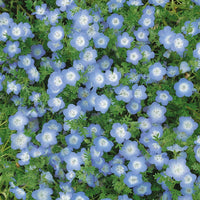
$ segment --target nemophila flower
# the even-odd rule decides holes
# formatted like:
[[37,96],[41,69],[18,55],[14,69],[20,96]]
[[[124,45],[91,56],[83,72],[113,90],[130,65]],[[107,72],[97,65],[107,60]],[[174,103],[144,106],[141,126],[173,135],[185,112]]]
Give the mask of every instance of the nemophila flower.
[[180,69],[181,73],[183,73],[187,72],[191,70],[191,68],[190,68],[188,63],[184,61],[182,61],[180,65]]
[[145,172],[147,168],[147,166],[145,162],[146,162],[144,157],[132,157],[128,165],[129,170],[130,170],[135,174],[139,174],[141,172]]
[[105,162],[99,170],[99,172],[103,174],[105,176],[109,175],[113,172],[111,172],[110,165],[109,164]]
[[142,42],[147,42],[148,40],[149,31],[141,27],[139,27],[137,31],[134,31],[134,35],[135,35],[137,41]]
[[134,101],[139,102],[142,100],[146,99],[147,97],[146,92],[145,94],[146,89],[147,88],[143,85],[138,86],[138,84],[136,84],[132,86],[133,98]]
[[10,130],[24,131],[23,130],[25,125],[27,125],[29,120],[28,119],[21,111],[17,111],[19,112],[15,113],[15,115],[9,117],[9,124],[8,126]]
[[59,9],[63,12],[66,11],[67,8],[71,6],[74,2],[73,0],[56,0],[56,5],[60,7]]
[[40,100],[41,94],[34,91],[33,91],[31,96],[29,96],[29,99],[33,102],[35,106],[38,105]]
[[33,57],[38,60],[42,58],[42,56],[44,56],[46,52],[45,50],[44,50],[42,45],[32,45],[31,48],[31,53],[32,57]]
[[61,188],[63,192],[68,193],[74,193],[74,189],[72,188],[71,183],[67,182],[63,183],[64,182],[60,182],[59,187]]
[[196,46],[196,48],[193,52],[193,56],[196,58],[200,59],[200,43],[197,43]]
[[186,176],[185,174],[180,183],[180,185],[183,189],[184,188],[188,188],[193,187],[195,181],[197,176],[196,175],[191,173],[190,171],[188,174],[187,172]]
[[149,2],[150,4],[154,4],[156,6],[160,6],[165,7],[166,3],[170,2],[168,1],[170,0],[150,0]]
[[181,78],[176,84],[175,82],[174,88],[176,92],[176,95],[179,97],[184,97],[182,96],[190,97],[192,95],[193,91],[193,83],[184,78]]
[[0,14],[0,24],[1,28],[3,25],[8,26],[13,22],[13,20],[7,12],[2,12],[4,13]]
[[73,18],[74,24],[74,28],[80,29],[84,31],[87,30],[88,30],[90,22],[91,24],[93,20],[93,17],[88,14],[90,13],[86,10],[81,10],[75,14]]
[[86,65],[85,65],[83,61],[79,60],[74,60],[73,63],[73,67],[78,71],[84,72],[85,70]]
[[168,164],[168,168],[166,170],[166,175],[171,177],[175,179],[177,181],[181,181],[183,177],[184,176],[189,172],[189,168],[186,165],[186,160],[182,158],[178,158],[180,159],[173,159],[169,160]]
[[7,81],[7,94],[10,94],[12,92],[17,95],[20,93],[21,89],[21,85],[20,84],[16,84],[16,81],[15,80],[11,82]]
[[185,132],[188,136],[189,134],[189,136],[193,134],[194,131],[198,128],[198,124],[190,117],[180,117],[179,120],[179,124],[178,128],[177,128],[179,132]]
[[173,98],[172,97],[169,93],[169,92],[165,90],[163,91],[158,91],[156,92],[157,96],[156,97],[156,101],[160,103],[165,106],[167,105],[170,100],[171,102]]
[[171,29],[171,27],[167,26],[165,26],[163,30],[161,30],[158,32],[159,38],[160,43],[163,44],[166,49],[171,49],[172,45],[172,44],[174,41],[175,35],[176,35]]
[[182,28],[183,33],[186,34],[193,36],[197,35],[199,32],[198,26],[198,22],[196,22],[186,21],[183,27]]
[[29,137],[23,134],[23,132],[20,132],[16,134],[12,134],[11,137],[11,148],[15,150],[18,149],[22,149],[20,150],[27,148],[28,143],[31,141],[31,137]]
[[45,148],[41,146],[39,147],[33,146],[35,147],[32,147],[29,153],[31,157],[36,158],[36,157],[40,157],[40,156],[45,154]]
[[62,49],[63,48],[63,44],[59,41],[55,42],[51,41],[48,41],[47,46],[52,50],[50,51],[55,52]]
[[80,115],[81,109],[81,107],[77,105],[78,106],[72,105],[74,104],[69,104],[67,108],[68,109],[64,109],[63,112],[64,115],[66,120],[78,119]]
[[12,37],[11,38],[14,40],[17,40],[24,35],[24,31],[22,27],[22,26],[21,22],[20,24],[12,23],[10,26],[10,28],[8,32],[8,35]]
[[173,77],[179,75],[179,68],[176,66],[171,66],[167,67],[167,72],[166,72],[168,76],[169,77]]
[[149,118],[139,117],[138,120],[139,125],[139,129],[142,131],[146,131],[150,129],[152,127],[152,123],[150,119]]
[[123,32],[123,34],[118,36],[117,39],[118,43],[117,44],[118,47],[130,48],[131,46],[132,40],[133,42],[133,37],[130,37],[128,33],[127,32]]
[[58,56],[57,53],[53,53],[52,56],[52,60],[50,62],[51,65],[54,70],[54,71],[58,71],[66,67],[66,63],[61,61]]
[[112,166],[111,171],[112,173],[119,177],[122,175],[124,175],[128,169],[127,168],[125,165],[121,164],[116,164]]
[[138,156],[140,153],[140,152],[138,148],[138,143],[136,141],[132,141],[128,140],[126,141],[125,141],[121,149],[122,150],[119,150],[120,155],[124,157],[125,159],[130,160],[132,160],[130,159],[134,156]]
[[114,137],[116,139],[117,143],[122,143],[126,140],[128,140],[131,136],[130,132],[127,131],[127,127],[128,128],[126,124],[114,123],[112,127],[112,129],[110,133],[112,137]]
[[94,139],[94,144],[97,149],[97,150],[105,152],[109,152],[112,148],[114,144],[109,140],[105,137],[101,136],[97,137]]
[[127,4],[130,6],[139,6],[143,5],[142,1],[140,0],[130,0],[126,2],[128,3]]
[[126,61],[133,64],[133,65],[137,65],[140,59],[141,60],[142,59],[142,55],[138,49],[137,48],[133,48],[135,49],[129,50],[127,52],[127,56]]
[[88,99],[83,99],[79,101],[78,100],[77,105],[79,105],[80,106],[83,112],[92,111],[93,109],[93,107],[90,103]]
[[115,29],[120,29],[122,27],[124,19],[123,16],[119,15],[115,13],[111,15],[107,18],[107,22],[110,28]]
[[122,101],[121,100],[127,103],[131,100],[133,96],[132,91],[133,90],[130,90],[128,86],[126,86],[120,85],[119,87],[115,88],[115,93],[117,94],[116,98],[118,101]]
[[83,64],[88,65],[96,63],[96,60],[95,60],[97,56],[97,51],[93,49],[91,48],[93,47],[88,47],[90,48],[85,49],[83,53],[82,51],[79,56],[80,58],[83,62]]
[[166,108],[163,106],[159,106],[161,105],[156,102],[153,103],[148,107],[147,114],[153,123],[163,123],[166,119],[167,118],[163,115],[166,113]]
[[98,150],[96,146],[91,146],[90,149],[91,158],[94,160],[97,160],[103,155],[103,151]]
[[162,64],[158,62],[156,63],[155,63],[149,67],[149,75],[151,79],[155,81],[159,81],[163,79],[163,77],[166,73],[166,69],[161,65]]
[[93,39],[95,47],[96,48],[104,48],[104,50],[107,46],[109,41],[109,37],[108,37],[102,33],[100,33],[96,35]]
[[98,136],[102,135],[103,131],[103,130],[99,124],[90,124],[88,128],[87,126],[88,134],[85,136],[90,137],[92,137],[92,135]]
[[171,48],[172,51],[176,51],[180,56],[182,56],[184,51],[185,51],[185,47],[187,47],[189,43],[184,37],[181,33],[177,33],[179,34],[176,34],[173,40]]
[[95,104],[94,106],[96,111],[99,111],[104,114],[105,113],[106,113],[109,108],[111,103],[107,96],[105,95],[100,95],[102,96],[97,96],[95,99]]
[[18,66],[21,68],[25,69],[26,70],[33,66],[34,66],[34,58],[33,60],[30,54],[28,54],[26,55],[19,56]]
[[123,195],[118,196],[118,200],[133,200],[130,198],[125,194]]
[[1,27],[0,32],[0,41],[6,42],[5,41],[9,38],[7,37],[9,29],[8,26],[3,25],[1,26],[0,27]]
[[105,85],[105,77],[104,73],[101,72],[101,70],[97,70],[99,69],[96,70],[90,74],[89,79],[89,80],[91,83],[94,89],[95,88],[103,88]]
[[27,38],[33,38],[35,36],[32,32],[31,29],[31,25],[28,23],[20,23],[22,24],[22,28],[24,32],[24,33],[21,37],[24,42]]
[[74,33],[72,37],[73,37],[71,41],[70,42],[71,46],[75,48],[76,50],[81,51],[89,45],[89,39],[86,33],[84,32],[77,32],[79,33]]
[[142,175],[140,174],[136,174],[133,172],[129,172],[125,174],[124,183],[130,188],[132,188],[136,186],[141,184],[142,182]]
[[65,69],[62,71],[63,79],[64,83],[67,84],[72,85],[70,86],[75,86],[77,81],[80,79],[80,76],[76,69],[72,67],[71,67],[67,69]]
[[41,133],[36,136],[36,140],[41,143],[41,146],[45,148],[48,148],[49,146],[57,144],[57,140],[56,137],[58,134],[56,131],[52,130],[45,129],[41,132],[43,133]]
[[46,14],[46,15],[48,19],[48,20],[52,26],[53,26],[57,25],[55,24],[58,23],[58,19],[62,18],[61,17],[60,14],[60,10],[57,8],[51,11],[48,11]]
[[64,108],[65,107],[65,103],[63,102],[62,97],[56,98],[55,96],[54,98],[50,98],[48,101],[49,108],[50,106],[51,108],[53,113],[59,111],[59,110]]
[[116,164],[124,164],[124,160],[125,160],[122,156],[121,158],[119,154],[118,154],[116,155],[115,155],[113,159],[109,162],[111,166],[115,165]]
[[78,193],[74,193],[71,200],[89,200],[89,199],[85,194],[84,192],[76,192]]
[[149,135],[152,139],[159,138],[163,135],[163,129],[161,125],[156,124],[156,125],[151,127],[148,132]]
[[151,15],[143,14],[139,21],[138,22],[142,27],[142,28],[146,29],[151,28],[154,26],[154,22],[155,18],[154,15]]
[[18,161],[19,165],[20,165],[24,166],[22,165],[27,165],[31,162],[30,161],[31,156],[30,158],[29,150],[27,149],[23,149],[21,152],[16,155],[16,158],[21,159]]
[[105,75],[105,79],[106,77],[105,81],[106,85],[108,85],[117,86],[119,83],[120,78],[121,80],[121,73],[116,70],[118,69],[114,67],[113,72],[109,70],[106,70]]
[[155,165],[158,170],[161,170],[164,164],[167,165],[169,160],[169,159],[166,153],[162,153],[158,154],[155,154],[150,157],[148,161],[152,164],[156,164]]
[[12,58],[17,54],[21,53],[21,49],[19,48],[19,44],[21,44],[17,41],[13,42],[9,41],[6,42],[6,48],[5,46],[3,50],[5,54],[6,52],[10,58]]
[[63,39],[64,37],[64,30],[62,26],[57,26],[55,27],[51,27],[50,32],[48,35],[48,38],[53,42],[57,42]]
[[111,0],[106,4],[108,5],[109,13],[111,13],[115,10],[117,10],[121,7],[123,6],[124,0],[118,0],[120,1],[116,0]]
[[41,188],[32,192],[32,197],[36,200],[51,200],[51,195],[53,194],[53,190],[51,188],[43,187],[39,187]]
[[137,102],[132,99],[126,106],[126,108],[130,114],[135,114],[140,111],[142,107],[140,102]]
[[66,192],[68,193],[59,192],[60,198],[55,199],[58,200],[66,200],[64,199],[69,200],[72,198],[72,193]]
[[76,175],[77,174],[73,171],[69,171],[66,175],[66,178],[71,182],[72,182]]
[[152,6],[147,5],[143,10],[142,12],[144,13],[142,14],[151,15],[149,16],[154,15],[155,11],[155,7],[153,6]]
[[[92,160],[94,159],[90,160],[92,161],[92,166],[93,166],[100,170],[104,165],[106,163],[104,158],[100,157],[97,159]],[[110,168],[106,169],[105,168],[102,170],[102,174],[103,172],[106,176],[107,174],[107,172],[109,169]]]
[[151,183],[147,182],[143,182],[141,183],[137,186],[133,188],[133,192],[139,196],[150,195],[152,193],[151,188]]
[[57,91],[59,92],[63,90],[66,85],[64,81],[63,73],[59,72],[55,72],[51,73],[51,74],[48,80],[48,88],[51,88],[49,89]]
[[97,64],[99,64],[99,67],[104,71],[106,71],[111,68],[111,67],[113,63],[113,59],[111,59],[106,55],[105,54],[102,58],[97,61]]
[[87,31],[86,32],[89,39],[89,40],[97,36],[99,32],[98,33],[99,29],[99,25],[97,23],[93,23],[95,24],[90,25]]
[[152,155],[156,154],[160,154],[162,150],[162,149],[158,142],[157,142],[153,140],[151,141],[153,142],[148,143],[147,146],[149,149],[150,154]]
[[200,162],[200,145],[196,145],[194,148],[195,157],[198,162]]
[[130,72],[126,74],[128,78],[130,83],[138,83],[141,77],[141,75],[137,73],[136,69],[130,69]]
[[42,4],[41,6],[37,5],[36,7],[35,5],[35,12],[31,14],[33,15],[36,15],[36,18],[42,20],[43,20],[46,14],[47,6],[46,4]]
[[26,198],[26,193],[23,188],[21,188],[17,186],[15,187],[10,189],[10,192],[14,193],[16,198],[18,199],[22,199],[25,200]]
[[84,137],[79,135],[78,133],[72,133],[68,135],[65,137],[65,140],[67,144],[70,148],[77,149],[79,149],[81,145],[81,144],[83,141]]
[[140,49],[144,59],[148,60],[148,61],[153,58],[155,57],[155,53],[151,51],[151,49],[149,45],[145,45],[140,48]]
[[67,164],[66,168],[67,168],[68,171],[73,170],[80,170],[81,168],[82,161],[81,156],[76,153],[72,152],[64,158],[64,160]]
[[26,72],[28,75],[29,80],[33,81],[38,82],[40,78],[40,74],[37,69],[37,68],[33,66],[29,68],[29,70],[28,68]]

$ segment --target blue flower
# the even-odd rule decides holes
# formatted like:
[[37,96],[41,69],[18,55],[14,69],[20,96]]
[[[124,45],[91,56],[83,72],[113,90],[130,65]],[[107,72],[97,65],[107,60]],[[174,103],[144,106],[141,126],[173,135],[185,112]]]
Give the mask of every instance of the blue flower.
[[95,38],[99,33],[98,30],[99,32],[99,25],[97,23],[93,23],[95,24],[90,25],[87,31],[87,35],[89,39]]
[[81,168],[82,161],[81,157],[76,153],[72,152],[64,158],[64,160],[67,164],[67,169],[68,171],[73,170],[80,170]]
[[9,41],[6,42],[6,47],[4,47],[3,52],[8,54],[10,58],[12,58],[17,54],[21,53],[21,49],[19,48],[19,44],[21,44],[17,41],[13,42]]
[[109,152],[112,148],[114,144],[109,140],[105,137],[101,136],[99,136],[94,139],[94,144],[97,149],[98,150],[104,152]]
[[180,183],[180,186],[183,188],[189,188],[194,186],[194,182],[195,182],[197,176],[196,175],[191,173],[190,171],[189,173],[185,174]]
[[102,96],[97,96],[95,99],[95,106],[94,106],[96,111],[99,111],[104,114],[105,113],[106,113],[110,106],[110,101],[107,97],[106,95],[100,95]]
[[182,28],[184,34],[187,34],[193,36],[197,35],[199,33],[198,22],[194,22],[186,21],[183,27]]
[[41,133],[36,136],[36,140],[41,143],[41,146],[45,148],[48,148],[49,146],[57,144],[57,140],[56,137],[58,134],[56,131],[47,129],[43,129],[42,132],[43,133]]
[[23,149],[20,154],[19,152],[16,156],[16,158],[21,159],[18,161],[19,165],[23,165],[22,166],[24,165],[28,165],[30,162],[30,157],[31,159],[30,154],[28,149]]
[[161,0],[163,1],[157,0],[149,0],[150,5],[151,4],[154,4],[156,6],[160,6],[165,7],[165,4],[169,2],[169,0]]
[[153,123],[163,123],[166,119],[166,117],[164,115],[166,111],[166,108],[163,106],[159,106],[161,105],[156,102],[155,102],[153,103],[148,107],[147,114],[150,118]]
[[78,193],[74,193],[71,199],[72,200],[81,200],[79,199],[84,200],[89,200],[89,199],[85,194],[84,192],[76,192]]
[[58,200],[69,199],[70,200],[72,197],[72,193],[68,192],[67,193],[59,192],[60,198],[55,199]]
[[25,70],[29,69],[29,68],[34,66],[34,58],[33,60],[30,54],[25,55],[19,56],[18,66],[21,68],[23,68]]
[[124,183],[130,188],[132,188],[136,186],[141,184],[142,182],[142,175],[140,174],[136,174],[133,172],[127,172],[129,173],[125,174]]
[[106,71],[111,68],[111,67],[113,63],[113,59],[111,59],[106,55],[104,56],[96,62],[98,63],[96,64],[99,64],[100,68],[104,71]]
[[147,59],[145,60],[150,61],[150,59],[154,58],[155,57],[155,53],[151,51],[151,49],[149,45],[145,45],[140,48],[142,49],[140,49],[144,59]]
[[25,190],[16,186],[15,188],[11,188],[10,191],[10,192],[14,193],[16,198],[18,199],[22,199],[25,200],[26,198],[26,192],[24,191]]
[[146,89],[147,88],[143,85],[138,86],[138,84],[134,84],[132,87],[133,96],[133,100],[137,102],[141,102],[139,101],[146,99],[147,97],[146,92],[145,94]]
[[141,27],[139,27],[137,31],[134,31],[134,35],[135,35],[137,41],[142,42],[147,42],[148,40],[149,31]]
[[160,103],[165,106],[167,105],[170,100],[171,102],[173,98],[172,97],[167,90],[163,90],[165,91],[158,91],[156,92],[157,96],[156,97],[156,101]]
[[179,75],[179,68],[176,66],[171,66],[167,67],[167,73],[168,77],[173,77]]
[[198,162],[200,163],[200,145],[196,145],[194,148],[195,157]]
[[188,63],[184,61],[182,61],[180,65],[180,69],[181,73],[182,73],[188,72],[192,69],[190,68]]
[[81,51],[89,45],[89,39],[86,33],[84,32],[80,32],[78,33],[74,33],[72,37],[73,37],[71,41],[70,42],[71,46],[75,48],[76,50]]
[[56,98],[55,96],[54,98],[50,98],[48,101],[48,105],[52,108],[52,111],[53,113],[59,111],[59,110],[64,108],[65,107],[65,103],[63,102],[62,97]]
[[154,24],[155,17],[152,15],[143,14],[139,21],[137,22],[145,29],[151,28],[155,25]]
[[176,84],[175,82],[174,88],[176,92],[176,95],[179,97],[184,97],[182,96],[190,97],[192,95],[193,91],[193,83],[184,78],[181,78]]
[[127,127],[128,128],[126,124],[122,124],[122,125],[119,123],[114,123],[112,127],[112,129],[110,133],[110,135],[116,139],[117,143],[122,143],[126,140],[128,140],[131,136],[130,132],[127,131]]
[[63,44],[59,41],[55,42],[51,41],[48,41],[47,46],[52,50],[50,51],[55,52],[62,49],[63,48]]
[[82,51],[79,56],[80,58],[83,62],[83,64],[88,65],[95,64],[96,62],[96,60],[95,60],[97,56],[97,51],[93,49],[91,48],[93,47],[88,47],[90,48],[85,49],[83,53]]
[[171,48],[172,51],[176,51],[180,56],[182,56],[184,51],[185,51],[185,47],[187,47],[189,43],[184,37],[181,33],[177,33],[179,34],[176,34],[173,40]]
[[73,149],[79,149],[80,147],[84,137],[79,135],[78,133],[72,133],[68,135],[65,137],[65,140],[68,146]]
[[127,103],[132,99],[133,95],[132,89],[131,91],[128,86],[126,86],[120,85],[119,87],[115,88],[115,93],[118,94],[116,97],[117,100],[120,101],[122,100],[123,101]]
[[129,170],[130,170],[135,174],[139,174],[141,172],[145,172],[147,168],[147,166],[145,162],[146,162],[144,157],[132,157],[128,165]]
[[79,81],[80,77],[80,76],[76,69],[72,67],[69,68],[62,71],[63,79],[65,84],[68,84],[72,86],[75,86],[77,81]]
[[36,200],[45,200],[43,199],[47,200],[51,200],[51,195],[53,194],[53,190],[51,188],[43,187],[39,187],[41,188],[32,192],[32,197]]
[[26,72],[28,75],[29,80],[33,81],[38,82],[40,78],[40,74],[37,69],[37,68],[33,66],[29,68],[29,70],[28,68]]
[[60,15],[60,10],[57,8],[51,11],[48,11],[46,14],[47,17],[51,25],[55,26],[58,22],[58,18],[59,19],[62,17],[58,15]]
[[126,106],[126,110],[127,109],[129,113],[134,114],[135,114],[140,111],[142,107],[140,102],[137,102],[132,99]]
[[120,78],[121,80],[121,73],[116,70],[118,69],[114,67],[114,68],[113,72],[109,70],[106,70],[105,75],[105,79],[106,77],[105,83],[108,85],[117,86],[119,83]]
[[149,75],[152,80],[159,81],[163,79],[163,77],[166,73],[166,69],[161,65],[162,64],[158,62],[156,63],[155,63],[149,67]]
[[65,12],[68,7],[72,7],[71,6],[74,2],[74,0],[56,0],[56,5],[60,7],[59,9],[64,12],[64,10]]
[[11,38],[14,40],[17,40],[25,34],[23,28],[22,27],[22,23],[19,24],[13,23],[9,26],[11,27],[8,32],[8,35],[12,37]]
[[10,130],[24,131],[22,130],[24,130],[24,126],[28,124],[29,121],[27,117],[20,111],[19,110],[16,114],[15,112],[15,115],[9,117],[9,124],[8,126]]
[[139,6],[144,5],[141,0],[129,0],[128,2],[127,0],[127,4],[130,6]]
[[64,37],[64,30],[62,26],[57,26],[55,27],[51,27],[50,32],[48,35],[48,38],[53,42],[57,42],[63,39]]
[[151,15],[149,16],[154,15],[155,11],[155,7],[153,6],[152,6],[147,5],[143,10],[142,12],[144,13],[142,14]]
[[31,48],[31,53],[32,57],[33,57],[38,60],[42,58],[42,56],[44,56],[46,52],[45,50],[44,50],[42,45],[32,45]]
[[78,106],[72,105],[74,104],[69,104],[67,108],[68,109],[64,109],[63,112],[64,115],[66,120],[78,119],[80,115],[81,109],[81,107],[77,105]]
[[151,183],[147,182],[141,182],[143,183],[139,183],[141,184],[133,188],[133,192],[139,196],[150,195],[152,193],[151,188]]
[[103,151],[98,150],[96,146],[91,146],[90,149],[90,153],[91,157],[93,160],[97,160],[103,155]]
[[122,150],[119,150],[120,155],[122,155],[125,159],[130,160],[132,160],[130,159],[134,156],[138,156],[140,153],[140,152],[138,148],[138,143],[136,141],[132,141],[128,140],[126,141],[125,141],[121,149]]
[[97,89],[95,88],[103,88],[105,85],[105,77],[104,72],[103,74],[100,70],[96,69],[95,71],[91,73],[89,77],[89,81],[90,81],[93,87],[93,88]]
[[193,52],[193,56],[196,58],[200,59],[200,43],[197,43],[196,46],[196,48]]
[[108,38],[110,37],[108,37],[102,33],[100,33],[96,35],[93,40],[94,40],[95,49],[96,48],[104,48],[104,50],[107,46],[110,39]]
[[190,117],[181,117],[179,118],[179,122],[178,131],[180,132],[184,132],[188,135],[191,136],[196,129],[198,128],[198,124]]
[[12,24],[13,20],[10,16],[9,13],[5,12],[4,11],[1,15],[0,13],[0,21],[1,21],[0,25],[2,28],[3,25],[8,26],[11,24]]
[[11,82],[7,81],[7,94],[10,94],[12,92],[17,95],[20,93],[21,89],[21,85],[20,84],[16,84],[16,81],[15,80]]
[[111,171],[112,173],[119,177],[122,175],[124,175],[128,169],[127,168],[125,165],[121,164],[116,164],[112,166]]
[[21,132],[20,132],[16,134],[12,134],[11,137],[11,148],[15,150],[18,149],[22,149],[20,150],[27,148],[28,143],[31,141],[31,137],[29,137],[25,135]]
[[40,7],[39,5],[35,7],[36,12],[32,13],[32,15],[36,15],[36,18],[42,20],[43,20],[46,13],[47,5],[46,4],[42,4]]
[[131,50],[128,50],[127,52],[127,56],[126,61],[133,64],[133,65],[137,65],[140,59],[141,60],[142,59],[142,55],[139,50],[140,49],[135,48]]
[[117,39],[118,41],[117,46],[119,47],[130,48],[131,46],[132,40],[133,42],[133,37],[130,37],[128,33],[127,32],[123,32],[123,34],[118,36]]
[[0,32],[0,41],[6,42],[5,41],[9,38],[7,37],[9,30],[8,26],[3,25],[1,26],[0,27],[1,27]]
[[113,14],[107,18],[107,22],[110,28],[116,29],[120,29],[122,27],[124,19],[123,16],[119,15],[115,13]]

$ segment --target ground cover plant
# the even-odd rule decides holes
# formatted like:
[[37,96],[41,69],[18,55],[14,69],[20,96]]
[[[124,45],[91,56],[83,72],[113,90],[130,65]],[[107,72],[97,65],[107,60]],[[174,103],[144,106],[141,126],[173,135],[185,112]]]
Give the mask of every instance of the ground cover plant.
[[200,137],[199,133],[200,109],[200,0],[43,0],[0,0],[0,200],[23,199],[34,200],[138,200],[143,199],[150,200],[182,200],[200,200]]

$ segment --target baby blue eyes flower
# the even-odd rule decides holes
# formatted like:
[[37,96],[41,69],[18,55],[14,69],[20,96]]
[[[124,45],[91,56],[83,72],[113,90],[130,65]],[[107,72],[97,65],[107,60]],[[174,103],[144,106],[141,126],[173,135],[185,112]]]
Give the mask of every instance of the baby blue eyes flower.
[[7,94],[10,94],[12,92],[17,95],[20,93],[21,89],[21,85],[20,84],[16,84],[16,81],[12,81],[12,82],[7,81]]
[[55,26],[57,27],[53,27],[50,29],[50,33],[48,34],[48,38],[53,42],[57,42],[63,39],[64,37],[64,31],[62,27],[60,26]]
[[113,14],[107,18],[107,22],[110,28],[115,29],[120,29],[122,27],[124,19],[121,15],[115,14]]
[[164,90],[166,91],[158,91],[156,92],[157,96],[156,97],[156,101],[162,103],[162,105],[166,106],[170,100],[171,102],[173,98],[171,96],[168,91]]
[[31,48],[31,53],[32,57],[33,57],[38,60],[41,58],[43,57],[41,56],[44,56],[46,52],[43,48],[43,46],[41,45],[33,45]]
[[74,33],[72,37],[73,37],[70,43],[72,47],[74,47],[76,50],[81,51],[89,45],[89,39],[86,33],[82,32],[78,32],[80,33]]
[[31,141],[31,137],[28,137],[21,132],[20,132],[16,134],[12,134],[11,137],[11,148],[16,150],[17,149],[22,149],[20,150],[27,148],[27,144]]
[[14,193],[16,198],[18,199],[22,199],[25,200],[26,198],[26,193],[23,188],[17,187],[18,186],[15,187],[10,189],[10,192]]
[[80,76],[76,69],[73,68],[73,67],[69,67],[71,68],[65,69],[62,71],[63,79],[64,83],[67,84],[72,85],[70,86],[75,86],[77,81],[80,79]]
[[62,97],[56,98],[55,96],[54,98],[50,98],[48,101],[48,104],[51,108],[53,113],[56,112],[60,111],[59,110],[64,108],[65,107],[65,103],[63,102]]
[[141,60],[142,59],[142,55],[139,50],[140,49],[135,48],[131,50],[128,50],[127,52],[127,56],[126,61],[133,64],[133,65],[137,65],[140,59]]
[[140,174],[135,174],[135,173],[131,171],[132,172],[129,172],[125,174],[124,183],[130,188],[132,188],[136,186],[141,184],[142,182],[142,175]]
[[69,104],[67,108],[68,109],[64,109],[63,112],[64,115],[66,120],[78,119],[80,115],[81,109],[82,108],[78,105],[76,106],[72,104]]
[[166,3],[170,2],[168,1],[170,0],[149,0],[149,3],[154,4],[156,6],[160,6],[165,7]]
[[110,102],[110,101],[106,95],[100,95],[102,96],[97,96],[95,99],[95,110],[98,111],[99,111],[104,114],[105,113],[106,113],[109,108],[111,103]]
[[108,39],[110,38],[106,36],[102,33],[97,34],[94,38],[94,43],[96,48],[101,48],[105,49],[107,46],[110,39]]
[[148,40],[149,31],[141,27],[139,27],[137,31],[134,31],[134,34],[137,40],[138,41],[143,42],[147,42]]
[[200,43],[197,43],[196,46],[196,48],[193,52],[193,56],[196,58],[200,59]]
[[95,60],[97,56],[97,51],[93,49],[91,48],[93,47],[88,47],[90,48],[85,49],[83,53],[82,51],[79,56],[80,58],[83,62],[83,64],[90,65],[96,63],[96,60]]
[[101,136],[98,137],[94,139],[94,144],[97,150],[100,151],[107,152],[111,151],[112,148],[114,144],[109,140],[105,137]]
[[33,66],[34,66],[34,58],[33,60],[30,54],[28,54],[26,55],[19,56],[18,66],[21,68],[25,69],[26,70]]
[[130,90],[128,86],[125,86],[121,85],[115,89],[115,93],[117,94],[116,98],[118,101],[122,101],[121,100],[127,103],[132,99],[133,95],[132,91]]
[[119,47],[130,48],[131,46],[132,40],[133,42],[133,38],[132,36],[131,38],[127,32],[123,32],[123,34],[118,36],[117,40],[118,40],[117,46]]
[[192,95],[193,91],[193,83],[184,78],[181,78],[176,84],[175,82],[174,88],[176,92],[176,95],[179,97],[184,97],[182,96],[190,97]]
[[133,188],[134,193],[138,195],[143,197],[145,195],[150,195],[152,193],[151,188],[151,183],[147,182],[144,182],[139,185]]
[[166,69],[160,64],[162,63],[156,63],[152,65],[149,67],[149,75],[152,80],[158,81],[162,80],[164,75],[166,74]]
[[51,195],[53,194],[53,190],[50,188],[45,187],[41,187],[41,188],[32,192],[32,197],[36,200],[45,200],[43,199],[47,200],[51,200]]
[[32,15],[36,15],[36,18],[42,20],[43,20],[46,13],[47,5],[45,4],[40,5],[42,6],[36,6],[35,9],[36,10],[33,14],[32,12]]
[[21,49],[19,48],[19,44],[21,44],[17,41],[13,42],[9,41],[6,42],[6,48],[5,46],[3,50],[5,54],[6,52],[10,58],[12,58],[17,54],[21,53]]
[[155,17],[152,15],[143,14],[139,21],[138,22],[142,27],[142,28],[146,29],[151,28],[155,25],[154,24]]

